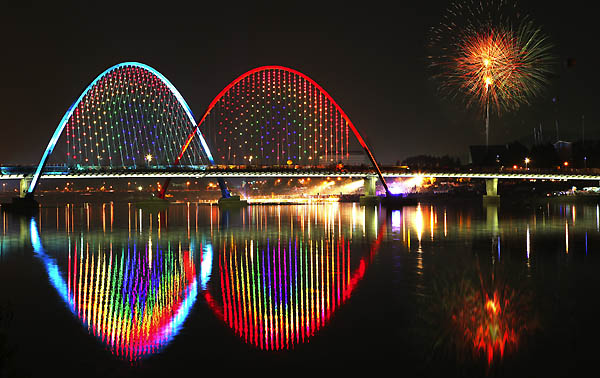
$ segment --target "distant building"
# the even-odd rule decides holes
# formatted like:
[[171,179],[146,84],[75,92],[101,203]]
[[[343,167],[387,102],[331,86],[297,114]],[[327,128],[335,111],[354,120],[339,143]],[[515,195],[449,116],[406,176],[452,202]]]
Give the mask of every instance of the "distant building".
[[507,145],[491,145],[487,146],[483,145],[473,145],[469,147],[470,150],[469,163],[476,166],[495,166],[502,165],[508,153],[508,149]]
[[561,161],[567,161],[571,159],[572,155],[572,142],[562,141],[559,140],[553,144],[558,156]]

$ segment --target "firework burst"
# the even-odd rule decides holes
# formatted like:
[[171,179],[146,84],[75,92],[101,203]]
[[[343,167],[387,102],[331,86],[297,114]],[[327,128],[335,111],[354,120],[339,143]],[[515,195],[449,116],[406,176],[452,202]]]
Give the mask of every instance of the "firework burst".
[[515,110],[540,95],[546,86],[554,64],[554,59],[551,53],[552,46],[548,38],[528,17],[521,14],[514,3],[501,0],[491,0],[476,2],[467,0],[455,3],[449,8],[440,25],[432,30],[430,45],[432,52],[430,59],[435,78],[439,80],[441,92],[453,98],[460,96],[465,98],[467,105],[475,105],[482,110],[491,110],[499,114],[506,110]]

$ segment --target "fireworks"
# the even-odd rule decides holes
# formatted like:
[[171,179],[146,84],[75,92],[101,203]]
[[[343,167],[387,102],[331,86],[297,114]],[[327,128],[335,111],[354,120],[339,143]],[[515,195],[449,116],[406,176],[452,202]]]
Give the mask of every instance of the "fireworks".
[[441,24],[432,30],[431,42],[432,54],[430,59],[435,78],[439,79],[441,92],[451,97],[464,96],[468,106],[476,105],[483,110],[491,110],[499,114],[505,110],[515,110],[541,94],[548,81],[554,61],[551,52],[552,47],[547,37],[528,17],[521,14],[513,3],[501,0],[489,0],[480,2],[466,1],[455,3],[450,7]]

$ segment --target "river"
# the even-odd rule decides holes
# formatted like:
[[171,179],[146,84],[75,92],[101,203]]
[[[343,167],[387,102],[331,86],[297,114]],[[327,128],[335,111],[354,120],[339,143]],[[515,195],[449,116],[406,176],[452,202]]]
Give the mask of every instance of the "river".
[[424,203],[392,209],[347,203],[250,207],[240,210],[221,211],[215,206],[193,203],[174,204],[162,212],[148,212],[126,202],[64,203],[43,206],[34,218],[15,217],[0,211],[0,376],[173,376],[186,373],[251,374],[257,372],[263,375],[378,372],[409,376],[568,376],[594,366],[597,359],[599,266],[600,242],[600,207],[596,204],[547,203],[528,207],[511,207],[509,203],[485,206],[477,201],[444,205]]

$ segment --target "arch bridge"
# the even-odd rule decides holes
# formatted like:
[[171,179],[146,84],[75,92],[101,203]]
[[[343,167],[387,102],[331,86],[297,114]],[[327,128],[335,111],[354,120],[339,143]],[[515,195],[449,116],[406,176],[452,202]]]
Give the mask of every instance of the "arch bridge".
[[[227,177],[278,176],[358,176],[367,178],[366,193],[374,197],[375,180],[380,179],[386,194],[390,193],[385,177],[413,177],[411,176],[482,178],[488,180],[488,193],[495,196],[498,178],[598,180],[598,176],[578,174],[530,175],[526,174],[454,172],[430,172],[416,173],[381,169],[368,145],[348,116],[325,89],[303,73],[283,66],[265,66],[252,69],[233,80],[212,100],[198,121],[183,97],[169,80],[150,66],[136,62],[124,62],[108,68],[92,81],[64,114],[43,153],[39,163],[30,173],[3,169],[0,179],[21,178],[22,197],[31,199],[41,178],[88,178],[165,177],[157,197],[163,198],[173,177],[217,177],[224,199],[231,196],[223,178]],[[282,166],[333,166],[350,162],[350,152],[362,148],[372,167],[329,171],[321,169],[277,169]],[[67,168],[58,172],[46,168],[47,164],[62,164]],[[220,164],[235,168],[215,170]]]
[[[349,117],[325,90],[313,80],[298,71],[280,66],[266,66],[253,69],[238,77],[223,89],[209,105],[201,118],[197,122],[189,106],[173,84],[155,69],[142,63],[126,62],[109,68],[96,77],[69,108],[60,121],[28,183],[25,196],[32,196],[41,177],[48,177],[43,170],[52,156],[69,167],[81,169],[94,167],[100,170],[158,168],[168,166],[195,166],[238,163],[242,162],[246,165],[278,165],[291,162],[295,164],[343,162],[348,160],[351,146],[357,142],[364,150],[387,191],[387,186],[375,158]],[[163,199],[171,178],[166,174],[167,179],[158,196]],[[229,192],[223,180],[219,180],[224,197],[230,197]],[[61,150],[62,154],[52,154],[56,150]]]

